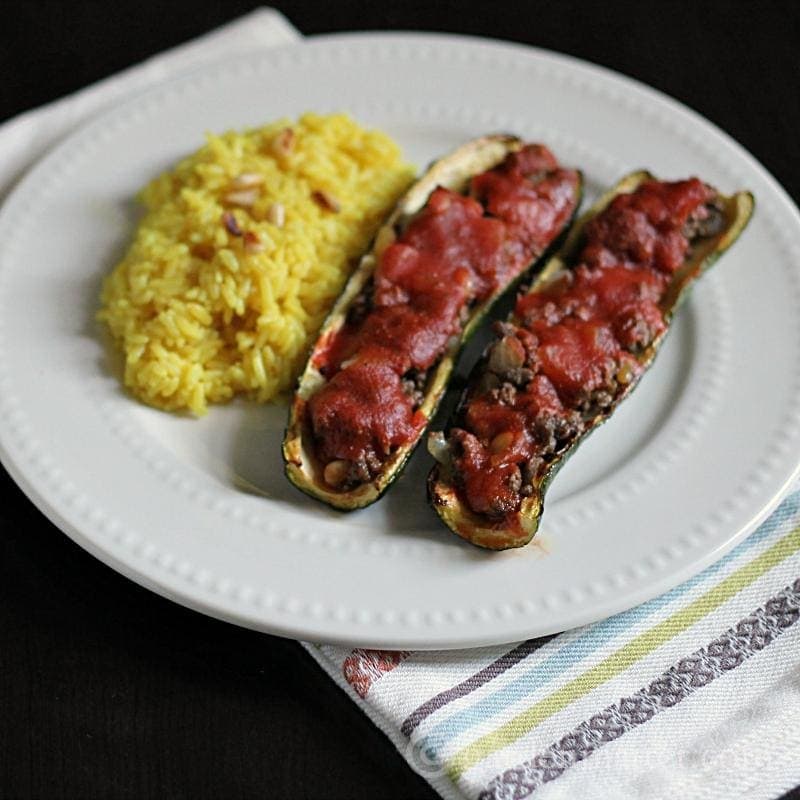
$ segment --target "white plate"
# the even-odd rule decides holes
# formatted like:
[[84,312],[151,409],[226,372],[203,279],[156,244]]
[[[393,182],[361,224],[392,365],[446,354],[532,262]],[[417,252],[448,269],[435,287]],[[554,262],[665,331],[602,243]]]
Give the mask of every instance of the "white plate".
[[[38,506],[79,544],[127,576],[181,603],[235,623],[295,637],[378,646],[448,648],[513,641],[594,621],[663,592],[720,557],[769,513],[797,473],[800,444],[800,216],[778,184],[742,148],[694,113],[649,89],[596,67],[529,48],[454,37],[411,35],[333,36],[210,66],[133,99],[74,134],[39,164],[18,187],[0,214],[0,453],[6,467]],[[409,469],[381,502],[362,512],[338,515],[295,491],[284,479],[279,449],[286,408],[239,403],[214,409],[201,421],[176,417],[141,406],[121,391],[103,335],[93,319],[101,279],[121,253],[135,223],[132,196],[145,181],[200,145],[204,131],[251,125],[308,110],[343,110],[392,134],[419,166],[476,134],[501,130],[548,143],[564,163],[583,168],[591,193],[638,166],[672,179],[696,173],[726,192],[749,187],[757,197],[757,213],[739,243],[697,287],[651,373],[633,396],[573,457],[552,486],[537,545],[496,555],[470,547],[444,529],[424,501],[428,456],[419,451]]]

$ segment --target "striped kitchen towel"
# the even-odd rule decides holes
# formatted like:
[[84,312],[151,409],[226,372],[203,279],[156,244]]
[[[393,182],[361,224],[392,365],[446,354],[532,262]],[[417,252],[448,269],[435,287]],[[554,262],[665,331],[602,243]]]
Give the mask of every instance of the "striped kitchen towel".
[[775,798],[800,783],[800,492],[795,493],[755,532],[719,562],[662,596],[598,623],[556,635],[504,646],[441,652],[378,651],[306,644],[310,653],[392,741],[411,766],[445,798],[478,798],[485,800],[628,798]]

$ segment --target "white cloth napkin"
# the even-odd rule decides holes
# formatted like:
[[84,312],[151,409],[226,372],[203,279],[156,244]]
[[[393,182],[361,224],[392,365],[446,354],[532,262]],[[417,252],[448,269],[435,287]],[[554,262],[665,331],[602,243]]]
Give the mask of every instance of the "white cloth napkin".
[[763,525],[723,559],[666,594],[604,621],[555,636],[501,646],[446,652],[381,651],[317,645],[305,645],[325,670],[390,738],[411,766],[448,800],[573,800],[694,800],[738,798],[773,800],[800,783],[800,491],[790,495]]
[[[392,741],[409,764],[448,800],[592,798],[744,798],[771,800],[800,782],[800,492],[789,497],[762,527],[721,561],[665,595],[602,622],[553,637],[496,647],[450,652],[379,651],[304,644],[313,657]],[[124,97],[207,60],[297,40],[299,33],[276,11],[261,8],[213,32],[40,109],[30,111],[0,125],[0,199],[33,161],[82,122]]]

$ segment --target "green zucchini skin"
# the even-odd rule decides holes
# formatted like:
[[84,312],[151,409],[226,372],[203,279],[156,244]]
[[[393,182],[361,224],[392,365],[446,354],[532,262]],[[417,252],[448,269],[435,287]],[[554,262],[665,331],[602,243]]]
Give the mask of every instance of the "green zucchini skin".
[[[474,308],[459,338],[446,351],[428,378],[424,400],[417,411],[427,420],[416,438],[392,454],[384,463],[382,472],[372,480],[348,490],[337,490],[326,485],[322,477],[322,468],[314,456],[313,435],[307,420],[306,408],[308,400],[324,385],[325,379],[314,365],[315,357],[325,342],[345,323],[350,306],[370,280],[378,264],[377,245],[385,235],[389,235],[406,220],[422,209],[432,191],[439,185],[459,192],[466,187],[470,178],[497,165],[509,154],[521,148],[525,143],[515,136],[496,134],[472,140],[432,164],[419,180],[412,185],[377,233],[371,249],[361,260],[321,328],[318,339],[311,351],[290,406],[289,417],[282,448],[285,474],[289,481],[306,494],[338,510],[349,511],[365,507],[378,500],[399,475],[423,436],[443,397],[461,350],[496,302],[547,259],[560,246],[574,219],[575,213],[549,248],[514,281]],[[575,208],[580,206],[582,179],[580,175]]]
[[[653,362],[669,329],[674,314],[687,297],[693,284],[736,240],[747,225],[753,213],[755,202],[752,193],[745,191],[723,198],[726,224],[721,232],[701,243],[689,259],[676,273],[661,303],[668,328],[637,358],[644,368],[636,378],[622,390],[611,406],[588,421],[583,432],[556,453],[546,469],[533,484],[533,495],[522,500],[512,526],[506,527],[472,511],[458,496],[448,464],[436,463],[428,477],[428,499],[439,517],[450,530],[475,545],[489,550],[502,550],[520,547],[529,543],[537,532],[543,511],[546,491],[558,471],[586,437],[608,419],[623,400],[628,397]],[[535,292],[555,276],[570,267],[582,244],[582,235],[587,223],[601,211],[619,194],[634,191],[642,182],[654,179],[647,171],[638,171],[627,176],[601,197],[574,225],[561,251],[549,260],[529,290]],[[466,388],[447,428],[452,426],[468,396]],[[479,375],[486,352],[471,374]]]

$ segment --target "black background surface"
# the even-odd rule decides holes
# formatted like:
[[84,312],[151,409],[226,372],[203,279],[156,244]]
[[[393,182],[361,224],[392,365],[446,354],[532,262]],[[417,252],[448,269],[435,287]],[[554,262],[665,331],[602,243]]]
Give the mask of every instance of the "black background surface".
[[[91,558],[49,523],[0,469],[0,797],[217,798],[428,798],[436,795],[407,768],[393,747],[295,643],[247,631],[200,616],[141,589]],[[602,3],[567,0],[511,4],[463,2],[336,2],[282,2],[277,5],[303,34],[350,30],[395,29],[449,31],[503,38],[568,53],[617,70],[663,90],[707,116],[749,149],[780,181],[797,202],[800,197],[800,4],[793,2],[722,2]],[[206,31],[254,7],[252,2],[151,2],[80,3],[6,0],[0,3],[0,120],[58,97]]]

